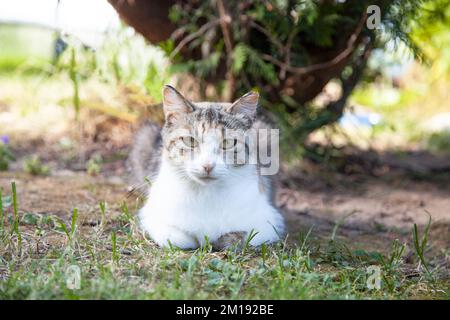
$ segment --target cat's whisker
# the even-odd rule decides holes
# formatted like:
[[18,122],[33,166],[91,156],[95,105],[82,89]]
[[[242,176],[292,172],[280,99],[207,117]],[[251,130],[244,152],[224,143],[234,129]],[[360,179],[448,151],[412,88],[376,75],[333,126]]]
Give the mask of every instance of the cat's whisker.
[[128,191],[125,198],[128,199],[129,199],[135,196],[138,198],[141,197],[145,197],[146,195],[147,194],[143,191],[139,191],[141,190],[138,188],[133,188],[132,190]]

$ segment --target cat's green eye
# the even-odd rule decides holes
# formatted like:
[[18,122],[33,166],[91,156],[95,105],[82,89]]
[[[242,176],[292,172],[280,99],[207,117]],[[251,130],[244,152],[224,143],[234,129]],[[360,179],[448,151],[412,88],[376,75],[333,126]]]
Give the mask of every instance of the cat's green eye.
[[197,145],[198,144],[194,137],[190,136],[182,136],[181,139],[185,146],[190,147],[188,148],[194,149]]
[[233,139],[224,139],[222,142],[222,148],[225,150],[230,149],[235,147],[237,143],[237,139],[235,138],[231,138]]

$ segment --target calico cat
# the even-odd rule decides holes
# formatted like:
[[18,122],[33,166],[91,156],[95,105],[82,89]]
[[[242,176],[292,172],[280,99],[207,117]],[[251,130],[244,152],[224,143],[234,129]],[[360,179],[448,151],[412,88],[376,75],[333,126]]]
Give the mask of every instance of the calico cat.
[[[166,121],[161,131],[156,124],[147,124],[138,132],[130,157],[131,170],[135,181],[143,182],[144,176],[150,180],[147,203],[139,210],[139,218],[142,229],[160,246],[172,245],[185,249],[193,249],[205,244],[206,238],[218,251],[235,244],[241,244],[251,233],[250,244],[255,246],[279,240],[284,232],[284,220],[272,203],[273,188],[269,176],[261,176],[258,163],[253,164],[248,160],[249,148],[248,140],[243,138],[249,130],[264,127],[256,118],[259,95],[255,92],[248,93],[233,103],[223,103],[207,102],[196,103],[189,101],[170,85],[163,88],[163,108]],[[239,154],[245,154],[244,158],[240,158]]]

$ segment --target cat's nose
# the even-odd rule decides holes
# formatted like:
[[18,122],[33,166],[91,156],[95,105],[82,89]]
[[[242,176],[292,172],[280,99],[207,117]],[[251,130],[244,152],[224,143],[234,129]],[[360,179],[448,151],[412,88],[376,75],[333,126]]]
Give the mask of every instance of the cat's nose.
[[207,175],[211,175],[210,174],[213,169],[215,165],[216,164],[210,163],[206,164],[202,165],[202,166],[204,169]]

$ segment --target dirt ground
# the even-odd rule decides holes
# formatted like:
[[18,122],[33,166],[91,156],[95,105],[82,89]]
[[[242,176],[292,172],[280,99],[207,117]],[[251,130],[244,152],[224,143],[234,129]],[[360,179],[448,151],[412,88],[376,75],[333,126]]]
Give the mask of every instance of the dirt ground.
[[[336,236],[357,248],[388,251],[394,238],[411,243],[413,223],[418,224],[420,231],[427,224],[430,215],[432,219],[431,237],[431,252],[445,255],[450,247],[450,155],[437,156],[422,152],[398,152],[378,154],[359,152],[351,153],[332,169],[308,161],[296,166],[284,166],[280,178],[281,183],[277,193],[277,203],[286,217],[290,241],[296,241],[299,231],[305,233],[312,227],[312,236],[319,238],[329,238],[337,224]],[[16,109],[3,105],[2,109],[4,126],[11,141],[10,145],[16,158],[8,171],[0,172],[0,186],[5,194],[9,194],[12,180],[16,181],[20,212],[48,213],[68,218],[75,207],[79,210],[81,218],[87,221],[95,215],[100,201],[106,201],[111,208],[118,208],[126,200],[131,211],[136,212],[135,200],[128,192],[125,165],[133,134],[138,125],[86,111],[78,125],[74,125],[70,114],[62,114],[58,123],[61,130],[49,130],[55,127],[43,118],[37,120],[35,115],[30,116],[30,123],[24,124],[20,115],[14,113]],[[42,162],[50,167],[50,176],[33,176],[23,171],[25,159],[31,155],[38,155]],[[95,176],[86,174],[86,164],[95,154],[102,157],[101,173]],[[54,107],[47,114],[52,114],[60,109]]]
[[284,210],[285,216],[292,233],[298,230],[303,230],[307,226],[313,226],[320,236],[329,237],[335,226],[340,225],[336,235],[354,247],[367,250],[379,250],[385,253],[389,248],[393,240],[398,239],[404,242],[411,243],[412,237],[412,229],[414,222],[422,229],[428,222],[430,215],[432,220],[431,233],[431,246],[433,251],[438,252],[450,248],[450,185],[443,188],[426,181],[419,182],[410,180],[386,181],[382,179],[366,177],[360,178],[356,182],[354,177],[346,177],[332,186],[325,186],[320,183],[305,185],[298,189],[284,188],[279,191],[278,196],[279,204]]
[[[415,222],[421,227],[425,226],[430,215],[432,219],[431,243],[438,252],[450,249],[450,155],[435,155],[421,151],[361,152],[357,150],[338,160],[333,169],[307,161],[299,165],[283,167],[280,187],[277,194],[277,203],[283,211],[288,223],[291,241],[295,241],[298,231],[306,232],[313,226],[312,234],[322,238],[330,237],[334,227],[338,224],[337,236],[363,248],[388,250],[393,239],[411,241],[411,229]],[[104,200],[112,207],[118,207],[121,201],[133,202],[133,198],[128,195],[125,164],[133,134],[139,124],[111,117],[89,109],[82,109],[78,124],[74,122],[73,110],[50,103],[41,105],[38,111],[24,116],[13,103],[0,103],[0,133],[8,135],[16,161],[12,162],[9,171],[0,172],[0,187],[8,195],[11,180],[16,180],[20,212],[50,213],[60,216],[69,216],[75,206],[86,219],[98,208],[98,203]],[[38,155],[42,162],[50,167],[50,176],[34,176],[24,173],[24,161],[31,155]],[[101,173],[95,177],[86,174],[86,163],[95,155],[102,156]],[[21,86],[8,89],[20,92]]]
[[[283,212],[287,222],[290,241],[296,241],[299,232],[306,233],[311,227],[313,238],[329,238],[338,223],[336,235],[356,249],[387,251],[395,238],[408,243],[412,238],[411,230],[414,223],[423,228],[431,215],[432,223],[430,245],[433,252],[442,253],[450,247],[450,184],[447,179],[435,179],[431,176],[427,179],[417,179],[406,174],[400,173],[376,177],[365,174],[343,174],[335,172],[327,172],[319,174],[298,173],[291,169],[289,174],[282,174],[281,185],[277,193],[277,203]],[[10,171],[0,173],[0,186],[5,194],[9,194],[11,181],[16,181],[20,213],[30,212],[45,214],[52,214],[68,219],[74,207],[78,208],[82,222],[87,223],[94,217],[100,201],[106,201],[111,208],[118,208],[123,201],[127,202],[132,210],[136,209],[133,205],[134,198],[129,195],[126,180],[125,162],[127,147],[120,151],[121,156],[106,156],[101,175],[91,176],[83,170],[79,159],[68,163],[57,158],[57,152],[48,152],[53,148],[45,144],[34,144],[36,152],[52,166],[51,174],[47,176],[34,176],[23,172],[21,168],[22,157],[18,158]],[[16,154],[23,154],[18,149]]]

